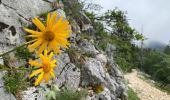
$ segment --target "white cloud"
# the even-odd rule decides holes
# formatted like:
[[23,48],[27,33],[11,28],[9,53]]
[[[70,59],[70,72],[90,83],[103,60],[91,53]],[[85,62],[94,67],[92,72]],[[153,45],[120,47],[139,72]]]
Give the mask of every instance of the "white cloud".
[[103,6],[103,12],[108,10],[109,9],[113,9],[116,7],[120,8],[119,9],[127,11],[129,13],[127,14],[129,21],[130,25],[135,28],[139,31],[141,31],[141,26],[143,26],[144,32],[145,35],[151,40],[157,40],[165,43],[169,43],[170,39],[170,12],[170,8],[169,3],[170,5],[170,0],[93,0],[93,2],[95,2]]

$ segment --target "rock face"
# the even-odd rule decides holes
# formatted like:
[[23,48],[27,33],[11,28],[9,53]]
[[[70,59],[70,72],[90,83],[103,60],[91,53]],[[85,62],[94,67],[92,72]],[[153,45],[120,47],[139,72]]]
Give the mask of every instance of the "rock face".
[[[42,0],[0,0],[0,54],[10,50],[12,48],[22,44],[25,42],[25,38],[23,37],[25,34],[25,32],[23,32],[23,27],[27,26],[31,21],[30,18],[37,16],[40,14],[51,10],[51,4]],[[2,78],[4,74],[3,73],[5,72],[0,72],[0,94],[1,100],[16,100],[14,96],[5,92],[3,86],[3,80]],[[11,59],[16,57],[8,56],[11,58],[7,60],[11,63],[7,63],[10,64],[9,67],[16,67],[22,65],[24,61],[15,61],[14,59],[12,63]],[[5,59],[0,58],[0,64],[3,64],[5,60]]]
[[[108,57],[101,53],[102,54],[97,54],[96,53],[95,58],[87,58],[83,65],[82,63],[81,72],[81,85],[86,86],[93,86],[101,84],[104,84],[104,88],[105,88],[103,92],[102,92],[98,95],[97,96],[93,96],[90,100],[100,100],[98,99],[105,100],[117,100],[118,98],[124,100],[128,99],[125,97],[127,96],[126,91],[127,89],[125,83],[123,83],[123,75],[121,71],[118,68],[117,64],[114,63],[113,59],[111,60],[112,59],[107,60]],[[109,67],[109,72],[106,67],[106,66]],[[89,43],[89,45],[92,45],[92,44]],[[87,47],[89,47],[88,45]],[[94,46],[90,46],[92,47]],[[86,50],[85,48],[84,50]],[[95,49],[94,51],[96,51]],[[113,62],[110,62],[111,61]]]
[[104,83],[104,81],[105,73],[103,68],[101,62],[96,60],[97,59],[91,58],[90,57],[87,61],[86,60],[84,65],[82,65],[81,72],[82,83],[83,87],[85,84],[85,86],[99,84]]
[[[92,26],[89,18],[82,12],[80,13],[81,19],[81,23],[76,21],[78,19],[71,19],[73,20],[71,24],[74,33],[70,39],[72,44],[70,48],[73,51],[69,52],[63,49],[61,55],[55,57],[57,60],[58,67],[55,70],[55,75],[57,76],[56,80],[52,80],[61,88],[72,89],[76,90],[81,87],[87,87],[91,86],[94,87],[97,85],[103,85],[103,90],[99,93],[95,93],[91,96],[87,96],[86,100],[126,100],[127,94],[127,89],[126,85],[123,81],[123,75],[118,66],[113,60],[113,56],[115,48],[112,44],[108,44],[106,51],[100,52],[102,51],[95,48],[94,41],[91,37],[92,33],[94,37],[93,29],[94,30]],[[24,43],[25,42],[23,29],[22,28],[27,26],[31,23],[30,19],[34,16],[38,16],[43,13],[56,10],[62,15],[69,18],[62,9],[52,9],[51,4],[52,0],[0,0],[0,54],[6,51]],[[3,88],[0,88],[0,94],[1,100],[15,100],[15,97],[8,94],[4,92]],[[32,94],[33,96],[40,95],[35,92],[35,88],[28,88],[28,90],[23,92],[23,100],[24,100]],[[3,86],[3,82],[1,77],[3,76],[3,72],[0,72],[0,85]],[[71,7],[74,2],[68,1],[66,7]],[[87,35],[91,38],[91,40],[85,39],[80,36]],[[0,58],[0,63],[2,64],[6,61]],[[15,67],[21,64],[17,62],[14,63]],[[37,97],[33,97],[32,100],[33,100]]]
[[2,52],[12,48],[13,47],[17,45],[19,45],[23,43],[24,42],[24,38],[23,37],[24,33],[22,29],[23,27],[23,25],[28,25],[26,24],[30,23],[30,18],[34,17],[32,16],[37,16],[40,14],[51,10],[51,6],[50,3],[46,2],[42,0],[1,0],[0,7],[0,50],[1,54]]

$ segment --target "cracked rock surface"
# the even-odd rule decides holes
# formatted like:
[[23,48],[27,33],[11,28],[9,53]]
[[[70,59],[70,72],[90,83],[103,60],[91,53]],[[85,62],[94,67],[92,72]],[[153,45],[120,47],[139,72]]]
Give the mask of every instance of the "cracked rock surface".
[[[30,22],[30,19],[34,16],[36,16],[44,12],[50,11],[52,9],[50,3],[42,0],[0,0],[0,54],[10,50],[13,48],[22,44],[25,42],[25,38],[23,37],[25,34],[25,32],[23,32],[23,27],[27,26]],[[4,74],[3,73],[5,72],[0,72],[0,87],[1,85],[0,92],[0,100],[16,100],[14,96],[5,92],[4,91],[3,84],[3,80],[2,78]],[[9,64],[13,64],[11,66],[17,65],[16,66],[22,65],[23,61],[18,61],[20,62],[15,61],[11,63]],[[4,61],[1,57],[0,59],[0,64],[3,64],[4,62]]]

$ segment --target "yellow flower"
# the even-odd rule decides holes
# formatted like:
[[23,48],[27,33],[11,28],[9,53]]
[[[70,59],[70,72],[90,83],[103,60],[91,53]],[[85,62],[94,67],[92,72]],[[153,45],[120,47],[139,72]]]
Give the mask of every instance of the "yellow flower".
[[51,15],[50,12],[47,16],[46,28],[43,24],[38,18],[34,17],[32,20],[33,23],[39,28],[40,32],[32,30],[25,28],[24,30],[29,33],[32,33],[26,37],[30,37],[34,38],[34,39],[26,43],[34,43],[30,45],[29,44],[28,48],[31,52],[32,51],[36,48],[39,48],[37,52],[39,54],[41,54],[46,48],[48,51],[52,50],[56,53],[60,53],[60,47],[62,47],[67,48],[69,45],[69,43],[67,39],[68,38],[70,37],[71,30],[71,26],[70,26],[68,21],[62,16],[57,19],[59,20],[56,20],[58,15],[57,12],[53,12]]
[[39,75],[35,82],[35,86],[40,84],[43,80],[44,79],[46,83],[48,82],[51,76],[54,78],[55,78],[54,69],[57,65],[56,64],[56,60],[52,60],[51,62],[52,55],[53,57],[53,53],[52,51],[48,57],[47,53],[47,49],[46,51],[45,49],[44,54],[45,55],[41,54],[39,55],[41,60],[41,63],[40,63],[36,61],[30,60],[29,63],[31,65],[38,68],[37,70],[31,73],[29,77],[31,78],[32,77],[38,74],[39,74]]

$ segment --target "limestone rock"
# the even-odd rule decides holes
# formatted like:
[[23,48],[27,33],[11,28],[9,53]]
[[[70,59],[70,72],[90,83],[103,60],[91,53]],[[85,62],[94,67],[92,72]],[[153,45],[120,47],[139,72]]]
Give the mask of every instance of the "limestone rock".
[[87,39],[83,39],[80,43],[79,45],[83,52],[87,53],[85,54],[89,54],[93,56],[94,56],[99,53],[99,51],[95,49],[97,48],[93,47],[95,46],[93,45],[89,42],[88,41]]
[[60,87],[64,87],[69,90],[77,90],[79,88],[80,78],[80,73],[79,69],[77,69],[75,65],[70,63],[71,64],[66,65],[62,71],[61,75],[59,75],[56,82]]
[[45,100],[44,95],[43,97],[42,93],[39,92],[41,91],[39,91],[34,87],[29,87],[29,88],[21,93],[22,95],[22,100]]
[[[24,37],[25,33],[23,30],[23,28],[31,22],[30,20],[31,18],[40,14],[51,10],[51,4],[42,0],[0,0],[0,54],[10,50],[13,48],[22,44],[25,42],[25,38]],[[0,75],[0,86],[1,86],[0,90],[0,94],[1,100],[16,100],[14,96],[11,94],[6,93],[3,87],[3,80],[2,78],[4,73],[1,70]],[[22,65],[23,61],[16,61],[15,56],[12,57],[11,55],[9,57],[14,61],[9,61],[8,66],[10,67],[14,67]],[[1,61],[3,65],[5,61],[5,59],[1,60]],[[2,59],[1,57],[0,59]]]
[[115,46],[109,43],[107,43],[106,50],[105,51],[107,55],[110,59],[113,59],[113,56],[115,52],[116,48]]
[[85,99],[88,100],[114,100],[116,99],[111,99],[110,94],[111,96],[111,94],[109,90],[110,89],[105,88],[104,91],[98,94],[93,95],[92,97],[89,96]]
[[[118,70],[116,66],[111,66],[114,68],[110,69],[117,73],[113,73],[114,75],[104,72],[104,69],[101,62],[96,59],[92,58],[90,58],[85,61],[84,65],[82,65],[81,70],[81,85],[84,86],[94,86],[100,84],[104,84],[104,85],[108,90],[109,88],[110,95],[107,96],[107,99],[105,96],[101,96],[104,98],[100,100],[110,100],[111,97],[111,100],[118,100],[115,98],[121,98],[119,99],[125,98],[126,98],[127,95],[126,92],[127,91],[125,83],[123,83],[123,77],[118,74],[122,74],[118,72],[115,71],[119,71]],[[92,99],[88,99],[91,100],[97,100],[99,99],[90,98]],[[100,97],[100,95],[97,95],[97,97]],[[104,91],[106,92],[105,89]],[[125,100],[127,99],[123,99]]]
[[51,4],[49,2],[45,2],[45,0],[1,0],[2,4],[6,5],[7,8],[8,6],[8,8],[13,10],[20,16],[26,18],[24,19],[28,19],[36,15],[36,16],[40,14],[51,10],[52,8],[51,9]]
[[55,56],[55,58],[57,61],[57,68],[55,70],[55,75],[57,76],[61,74],[61,72],[64,68],[64,67],[70,63],[70,59],[67,53],[62,52],[60,55]]
[[106,66],[107,62],[107,59],[105,55],[101,53],[99,54],[97,54],[95,58],[102,63],[103,66]]
[[104,70],[100,61],[97,61],[97,60],[93,58],[89,58],[85,63],[86,64],[82,65],[81,72],[81,79],[83,87],[84,85],[86,86],[91,85],[95,85],[99,84],[104,83],[104,76],[105,78]]

